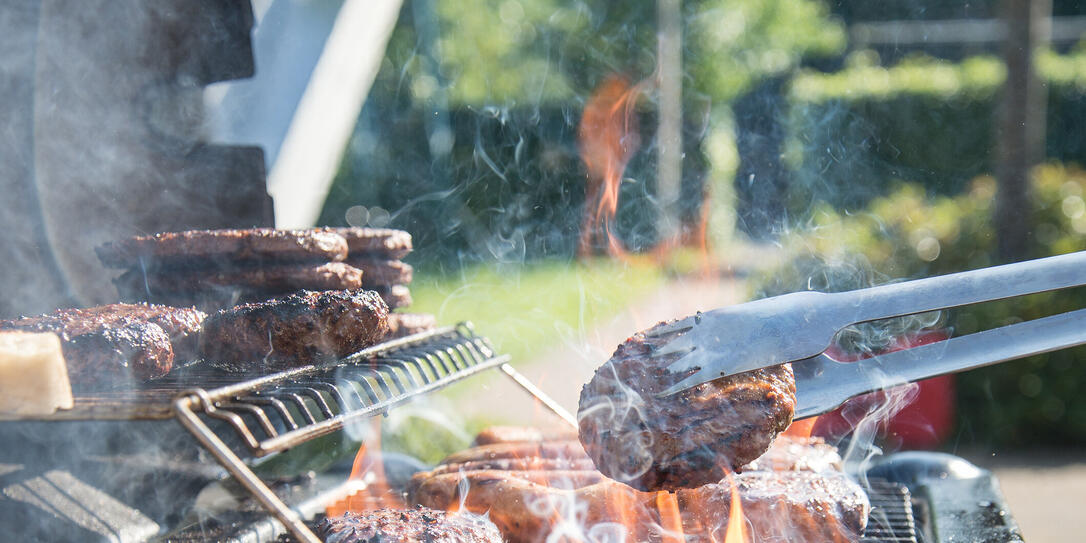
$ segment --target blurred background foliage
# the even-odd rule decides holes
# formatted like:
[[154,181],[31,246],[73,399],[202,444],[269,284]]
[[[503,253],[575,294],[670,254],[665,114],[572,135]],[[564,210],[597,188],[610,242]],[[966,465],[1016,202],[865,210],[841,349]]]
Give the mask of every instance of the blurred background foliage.
[[[862,24],[887,21],[990,20],[998,15],[998,0],[956,3],[915,0],[706,0],[682,2],[683,143],[682,206],[688,223],[706,216],[711,244],[726,267],[729,243],[744,236],[779,245],[788,264],[752,278],[757,296],[802,289],[839,290],[998,264],[993,221],[998,102],[1007,71],[996,43],[867,44],[856,38]],[[596,86],[615,73],[645,83],[634,112],[642,143],[624,173],[614,231],[630,251],[649,251],[657,244],[656,217],[656,4],[601,1],[407,0],[320,220],[321,224],[392,226],[412,231],[418,250],[408,259],[420,267],[419,304],[450,317],[463,309],[448,301],[466,279],[499,284],[494,299],[516,297],[513,291],[546,292],[556,277],[598,277],[597,271],[558,272],[573,263],[585,199],[586,174],[576,141],[581,112]],[[959,380],[960,439],[968,443],[1086,443],[1086,398],[1074,389],[1086,380],[1081,348],[965,374]],[[1047,95],[1045,163],[1033,172],[1031,257],[1086,249],[1086,209],[1083,199],[1086,140],[1086,44],[1061,43],[1037,52],[1035,59]],[[962,333],[1085,306],[1086,294],[1074,291],[949,313],[935,323]],[[1083,2],[1053,0],[1052,15],[1086,15]],[[530,318],[508,324],[515,334],[535,337]],[[662,279],[648,275],[628,278],[640,293]],[[509,309],[497,303],[486,311],[499,327]],[[556,300],[576,300],[577,288],[564,290]],[[475,266],[481,262],[495,270],[521,270],[507,276]],[[607,299],[599,307],[618,307],[623,301]],[[934,323],[910,320],[904,328]]]
[[[392,225],[410,230],[427,261],[416,264],[455,268],[466,261],[495,259],[503,263],[573,253],[584,199],[585,172],[577,151],[576,130],[586,98],[609,74],[623,74],[632,81],[652,80],[655,69],[656,38],[655,3],[616,4],[596,0],[575,2],[492,0],[483,3],[407,1],[320,221],[324,224],[345,224],[348,208],[359,204],[395,211],[389,218]],[[703,142],[734,147],[729,103],[759,81],[795,70],[805,57],[838,55],[846,43],[844,29],[823,3],[810,0],[715,0],[683,3],[684,38],[684,199],[696,214],[707,177],[727,183],[735,172],[734,152],[705,152]],[[649,137],[625,172],[616,227],[618,235],[633,250],[651,247],[657,240],[652,217],[655,166],[654,143]],[[646,133],[656,127],[652,90],[642,96],[635,114]],[[725,189],[720,203],[729,206]]]
[[[994,55],[975,56],[954,62],[923,55],[908,56],[893,66],[882,66],[873,51],[858,51],[849,55],[842,70],[829,74],[807,69],[798,72],[789,91],[788,135],[785,158],[793,171],[792,213],[805,214],[808,201],[821,199],[839,207],[864,206],[872,197],[883,195],[898,179],[920,182],[929,195],[950,195],[962,192],[973,177],[993,171],[998,92],[1007,75],[1003,63]],[[1086,158],[1086,129],[1080,119],[1086,119],[1086,51],[1080,46],[1062,55],[1048,49],[1038,54],[1038,71],[1048,90],[1046,158],[1077,163]]]

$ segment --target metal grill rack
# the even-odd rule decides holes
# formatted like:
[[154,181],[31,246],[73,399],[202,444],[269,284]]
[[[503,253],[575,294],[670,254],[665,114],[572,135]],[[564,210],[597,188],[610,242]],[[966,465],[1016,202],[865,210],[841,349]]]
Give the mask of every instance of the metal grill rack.
[[390,408],[414,397],[443,387],[457,380],[507,362],[509,357],[496,355],[487,340],[474,334],[466,325],[441,329],[367,349],[331,364],[296,369],[212,390],[198,389],[185,390],[183,397],[174,401],[174,411],[198,411],[210,418],[225,421],[251,455],[258,457],[288,449],[312,439],[338,431],[349,421],[384,413]]
[[[336,432],[349,422],[383,413],[394,406],[487,369],[501,366],[504,372],[552,408],[557,408],[509,365],[507,355],[497,355],[487,339],[476,334],[468,323],[442,328],[385,343],[331,363],[301,367],[212,389],[197,388],[185,390],[173,400],[172,411],[186,429],[301,542],[319,541],[297,513],[290,508],[255,475],[238,453],[207,423],[212,420],[223,421],[233,432],[245,454],[257,457],[285,450],[315,438]],[[557,411],[561,417],[573,419],[567,412]]]
[[259,458],[341,430],[348,423],[387,412],[390,408],[469,376],[496,367],[565,420],[572,422],[573,417],[508,364],[509,356],[497,354],[487,339],[477,334],[468,322],[382,343],[339,360],[310,364],[274,373],[232,373],[205,361],[177,369],[165,378],[143,385],[123,389],[76,393],[74,408],[41,417],[6,417],[15,420],[87,421],[92,420],[166,420],[174,418],[299,541],[318,542],[297,512],[289,507],[256,475],[243,458]]

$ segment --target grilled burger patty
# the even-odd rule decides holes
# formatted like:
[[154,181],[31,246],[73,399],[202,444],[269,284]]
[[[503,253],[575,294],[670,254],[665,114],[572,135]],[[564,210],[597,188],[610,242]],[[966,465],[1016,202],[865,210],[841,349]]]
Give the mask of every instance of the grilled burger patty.
[[405,285],[398,284],[389,286],[375,286],[369,288],[378,292],[385,301],[389,308],[393,309],[405,307],[411,305],[413,301],[409,288]]
[[348,251],[351,256],[366,254],[373,255],[389,259],[401,259],[412,251],[412,239],[410,234],[406,231],[391,229],[351,227],[333,227],[325,230],[333,232],[345,238],[348,245]]
[[381,341],[388,332],[388,307],[376,292],[360,290],[335,291],[303,291],[261,302],[245,304],[220,311],[205,319],[200,345],[201,356],[206,360],[240,370],[266,368],[277,369],[348,355]]
[[794,375],[789,365],[781,365],[718,379],[666,397],[655,396],[680,379],[665,368],[674,358],[653,358],[653,351],[677,336],[650,338],[639,332],[619,346],[610,360],[600,367],[581,391],[578,414],[580,442],[602,473],[641,490],[671,490],[694,487],[719,481],[728,473],[755,459],[765,452],[774,438],[791,423],[796,404]]
[[431,314],[403,313],[390,313],[388,317],[389,328],[388,337],[390,339],[403,337],[433,329],[436,323],[435,316]]
[[110,304],[84,309],[63,309],[47,315],[0,321],[0,329],[7,329],[55,333],[62,339],[62,347],[73,386],[87,387],[133,377],[142,381],[163,376],[172,368],[175,357],[186,361],[195,357],[199,331],[206,314],[195,309],[143,304]]
[[172,271],[145,272],[135,268],[129,270],[114,280],[119,291],[131,293],[146,291],[147,295],[153,296],[159,293],[174,294],[207,290],[235,289],[241,292],[264,291],[269,292],[287,292],[304,289],[315,290],[340,290],[357,289],[362,286],[362,270],[341,262],[322,263],[296,263],[241,266],[232,268],[203,270],[183,269]]
[[142,382],[163,376],[172,369],[175,356],[169,337],[160,326],[149,323],[126,323],[121,325],[104,327],[97,331],[78,335],[62,342],[62,349],[69,371],[69,379],[75,388],[94,388],[100,385],[123,382],[133,378]]
[[398,260],[389,260],[374,258],[367,256],[357,257],[352,255],[347,258],[346,262],[351,265],[363,271],[362,283],[365,288],[383,287],[407,284],[413,280],[413,267]]
[[818,473],[803,471],[776,472],[752,471],[734,476],[733,480],[680,491],[677,495],[687,541],[721,541],[725,539],[727,523],[723,522],[731,507],[731,483],[738,487],[744,518],[750,522],[751,541],[793,541],[843,543],[858,541],[863,534],[870,511],[869,499],[861,487],[842,473]]
[[382,509],[358,513],[349,512],[340,517],[323,519],[317,528],[317,535],[324,541],[339,543],[410,543],[421,542],[444,543],[501,543],[503,539],[496,526],[482,516],[433,510],[422,507],[411,509]]
[[95,249],[100,260],[106,267],[121,268],[140,266],[187,266],[204,268],[224,264],[230,265],[242,261],[286,260],[341,261],[347,256],[348,242],[337,233],[323,229],[283,230],[268,228],[200,230],[167,232],[135,237],[105,244]]

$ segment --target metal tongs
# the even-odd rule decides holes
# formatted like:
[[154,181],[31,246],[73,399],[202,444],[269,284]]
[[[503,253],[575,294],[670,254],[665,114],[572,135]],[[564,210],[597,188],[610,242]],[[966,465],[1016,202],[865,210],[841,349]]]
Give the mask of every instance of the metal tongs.
[[975,368],[1086,343],[1086,309],[980,332],[849,363],[839,362],[824,354],[838,332],[849,325],[1086,285],[1086,251],[1041,259],[840,293],[798,292],[709,311],[652,330],[646,334],[655,337],[683,333],[654,352],[655,357],[680,355],[667,369],[685,377],[660,394],[669,395],[718,378],[792,361],[796,373],[798,403],[796,419],[828,412],[853,396],[914,380]]

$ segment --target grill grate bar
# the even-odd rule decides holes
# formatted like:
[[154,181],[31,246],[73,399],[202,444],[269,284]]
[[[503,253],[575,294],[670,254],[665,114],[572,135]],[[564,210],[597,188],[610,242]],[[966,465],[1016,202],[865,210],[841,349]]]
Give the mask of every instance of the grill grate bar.
[[391,407],[470,375],[506,362],[508,357],[496,357],[487,340],[478,336],[465,324],[414,336],[382,348],[353,355],[337,363],[289,370],[289,379],[279,375],[264,377],[245,383],[232,383],[220,389],[202,392],[200,404],[204,415],[227,421],[237,438],[235,445],[258,457],[288,449],[308,440],[337,431],[349,421],[385,412]]
[[878,479],[870,479],[866,488],[872,509],[868,520],[868,524],[861,542],[866,543],[919,543],[915,518],[913,514],[911,494],[905,486]]

